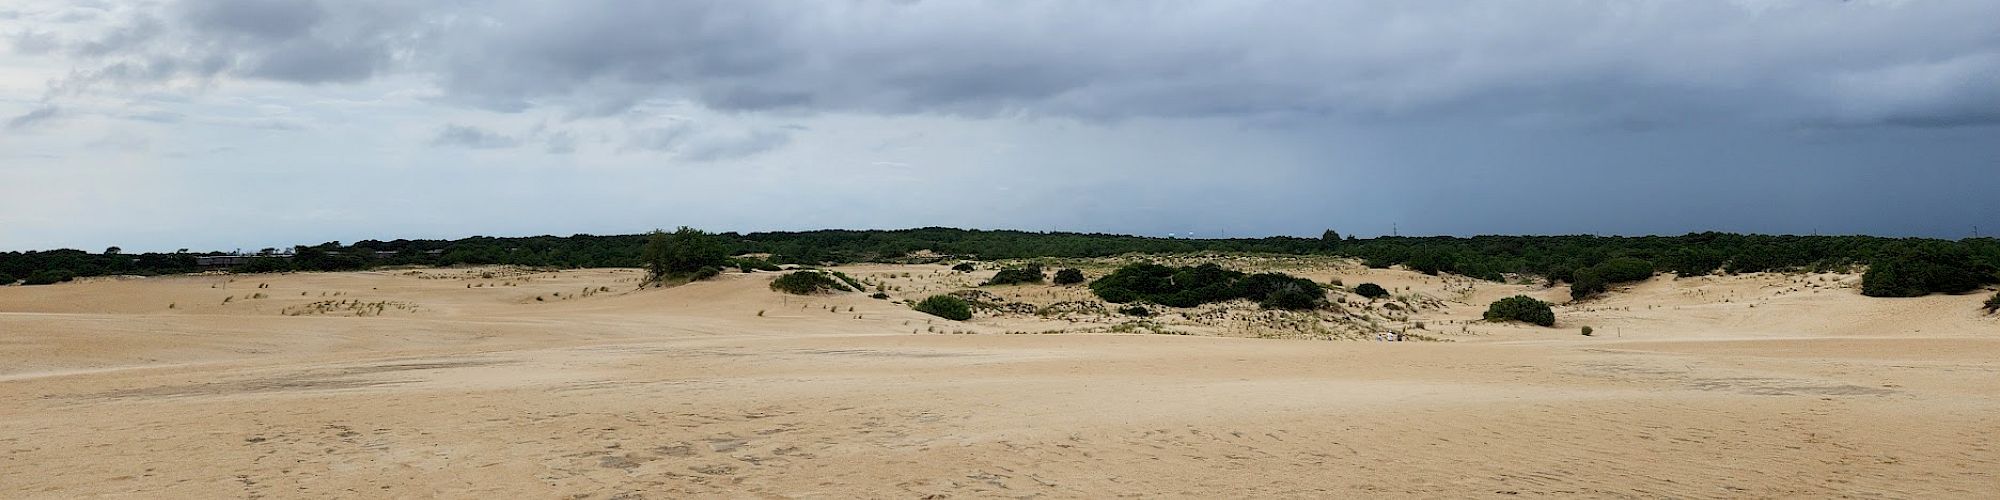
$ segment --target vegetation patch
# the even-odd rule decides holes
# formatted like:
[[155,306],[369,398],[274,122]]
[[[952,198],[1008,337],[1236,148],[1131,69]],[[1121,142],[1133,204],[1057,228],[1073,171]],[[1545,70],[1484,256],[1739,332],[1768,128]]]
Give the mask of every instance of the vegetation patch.
[[1003,269],[981,286],[1039,283],[1044,281],[1045,277],[1042,266],[1038,264],[1030,264],[1023,267]]
[[672,233],[656,230],[649,234],[640,259],[648,273],[648,281],[656,284],[680,279],[697,280],[709,278],[719,274],[721,267],[728,264],[728,253],[717,237],[704,231],[683,226]]
[[1055,285],[1064,285],[1079,284],[1087,281],[1081,270],[1074,268],[1065,268],[1056,272],[1052,281]]
[[1112,303],[1148,302],[1171,307],[1192,307],[1204,304],[1239,299],[1252,300],[1267,308],[1288,309],[1310,309],[1325,305],[1324,291],[1316,284],[1309,280],[1278,273],[1263,273],[1252,275],[1226,269],[1212,263],[1191,267],[1173,267],[1149,263],[1140,263],[1126,266],[1088,285],[1098,297]]
[[1491,321],[1521,321],[1546,327],[1555,325],[1555,318],[1550,304],[1524,295],[1517,295],[1493,302],[1484,314],[1484,319]]
[[950,295],[933,295],[917,303],[912,307],[917,311],[955,321],[964,321],[972,318],[972,311],[971,306],[966,300]]
[[1995,295],[1985,301],[1983,308],[1987,313],[1992,314],[2000,311],[2000,292],[1996,292]]
[[866,287],[861,283],[855,279],[841,271],[829,271],[832,275],[853,289],[853,290],[860,291],[866,290]]
[[1654,267],[1651,262],[1631,257],[1622,257],[1612,259],[1591,267],[1575,270],[1572,277],[1571,296],[1573,300],[1586,298],[1604,292],[1612,285],[1647,280],[1653,275]]
[[740,272],[747,273],[754,271],[774,272],[782,270],[782,267],[761,258],[752,258],[744,257],[740,258],[731,259],[731,263],[732,267],[736,267]]
[[809,295],[839,291],[847,291],[852,290],[827,274],[816,270],[802,270],[786,274],[773,280],[770,285],[771,290],[798,295]]
[[1355,287],[1354,292],[1366,298],[1375,299],[1385,297],[1389,295],[1389,291],[1379,285],[1372,283],[1363,283]]
[[66,270],[45,270],[38,270],[28,275],[23,282],[24,285],[46,285],[70,281],[75,277],[72,273]]
[[1896,249],[1876,259],[1863,276],[1862,294],[1873,297],[1913,297],[1936,293],[1957,294],[1971,292],[1983,285],[2000,281],[1993,265],[1977,260],[1969,251],[1959,246],[1936,244],[1917,244]]
[[962,262],[952,266],[951,270],[964,273],[973,272],[976,268],[976,266],[969,262]]

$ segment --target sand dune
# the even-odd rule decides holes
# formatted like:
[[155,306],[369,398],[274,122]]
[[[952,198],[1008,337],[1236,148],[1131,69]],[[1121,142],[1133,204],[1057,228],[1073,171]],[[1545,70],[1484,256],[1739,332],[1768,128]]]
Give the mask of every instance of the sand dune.
[[[757,497],[1443,497],[1541,495],[1605,497],[1992,497],[1999,489],[2000,319],[1978,313],[1979,295],[1872,300],[1855,294],[1853,275],[1766,275],[1649,280],[1588,303],[1559,306],[1556,329],[1474,322],[1487,301],[1518,293],[1561,299],[1562,288],[1470,282],[1331,262],[1259,263],[1323,280],[1370,281],[1438,304],[1413,311],[1372,313],[1448,343],[1248,339],[1279,330],[1245,312],[1160,320],[1183,335],[1095,334],[1109,324],[1025,314],[986,316],[958,325],[857,293],[799,298],[768,291],[769,273],[737,274],[676,288],[635,290],[636,270],[533,271],[472,269],[113,279],[0,291],[0,496],[11,498],[443,497],[608,498]],[[904,299],[969,286],[992,271],[963,275],[934,265],[842,267]],[[1044,305],[1081,297],[1083,290],[1027,286],[989,290],[1009,301]]]

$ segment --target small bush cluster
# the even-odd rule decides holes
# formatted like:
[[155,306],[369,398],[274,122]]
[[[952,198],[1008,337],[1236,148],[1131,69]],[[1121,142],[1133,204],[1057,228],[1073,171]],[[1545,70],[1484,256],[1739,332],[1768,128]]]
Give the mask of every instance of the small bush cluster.
[[1055,285],[1067,285],[1083,283],[1086,279],[1081,271],[1075,268],[1065,268],[1056,272],[1052,281]]
[[1651,277],[1654,271],[1653,263],[1645,260],[1628,257],[1621,257],[1608,260],[1595,266],[1575,270],[1571,278],[1572,285],[1571,294],[1573,300],[1586,298],[1606,291],[1609,286],[1622,283],[1642,281]]
[[732,266],[737,268],[740,272],[747,273],[754,271],[760,271],[771,272],[782,271],[781,267],[766,260],[759,258],[736,258],[731,261]]
[[841,271],[829,271],[833,276],[854,290],[859,291],[865,291],[866,287],[857,280]]
[[952,266],[951,270],[967,274],[977,269],[971,262],[962,262]]
[[958,321],[970,320],[972,316],[971,304],[961,298],[949,295],[933,295],[917,303],[912,307],[917,311],[947,319]]
[[1936,293],[1960,294],[1970,292],[1983,285],[2000,281],[1992,266],[1976,260],[1973,255],[1962,247],[1938,244],[1931,244],[1900,248],[1873,261],[1863,276],[1862,294],[1873,297],[1913,297]]
[[69,281],[74,278],[74,274],[67,270],[42,269],[44,270],[38,270],[28,275],[23,282],[24,285],[46,285]]
[[1487,321],[1521,321],[1546,327],[1554,325],[1555,319],[1550,304],[1524,295],[1517,295],[1493,302],[1483,316]]
[[294,271],[296,268],[290,260],[281,258],[263,257],[250,259],[247,263],[232,270],[237,273],[270,273]]
[[1995,295],[1985,301],[1983,308],[1987,313],[2000,313],[2000,292],[1996,292]]
[[1149,317],[1153,315],[1152,311],[1148,308],[1142,305],[1128,305],[1118,309],[1119,313],[1131,316],[1140,317]]
[[771,290],[798,295],[809,295],[834,291],[850,291],[851,289],[825,273],[812,270],[802,270],[783,275],[773,280],[770,285]]
[[1042,267],[1038,264],[1030,264],[1024,267],[1003,269],[981,286],[1035,283],[1042,283],[1045,278]]
[[1256,301],[1266,308],[1293,309],[1311,309],[1324,305],[1324,291],[1312,281],[1279,273],[1264,273],[1252,275],[1226,269],[1212,263],[1191,267],[1172,267],[1148,263],[1140,263],[1126,266],[1088,285],[1098,297],[1112,303],[1148,302],[1171,307],[1191,307],[1209,303],[1240,299]]
[[1389,295],[1388,291],[1379,285],[1372,283],[1362,283],[1354,288],[1355,293],[1369,299],[1374,299],[1384,297]]
[[7,274],[3,272],[0,272],[0,286],[4,286],[13,284],[17,280],[14,276]]
[[719,275],[721,271],[718,267],[710,266],[707,266],[697,269],[691,276],[690,274],[692,280],[697,281],[709,279]]

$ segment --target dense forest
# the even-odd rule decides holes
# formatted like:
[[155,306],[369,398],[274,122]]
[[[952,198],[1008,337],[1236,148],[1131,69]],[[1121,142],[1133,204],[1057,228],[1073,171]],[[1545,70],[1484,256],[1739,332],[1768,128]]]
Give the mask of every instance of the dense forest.
[[[1874,264],[1892,274],[1897,286],[1878,287],[1871,295],[1909,295],[1935,291],[1959,292],[2000,280],[2000,240],[1985,238],[1953,240],[1859,236],[1788,236],[1699,233],[1676,236],[1609,237],[1591,236],[1519,236],[1343,238],[1329,230],[1319,238],[1181,239],[1109,234],[920,228],[900,230],[834,230],[716,234],[717,239],[729,254],[766,253],[774,263],[812,264],[906,260],[921,250],[952,258],[987,260],[1044,257],[1098,257],[1134,253],[1161,254],[1197,252],[1343,255],[1359,258],[1374,268],[1399,264],[1423,273],[1452,273],[1490,280],[1533,277],[1554,282],[1585,283],[1590,290],[1631,278],[1632,268],[1689,275],[1787,270],[1842,270]],[[260,252],[289,258],[252,258],[237,271],[349,270],[391,265],[505,264],[560,267],[640,267],[647,235],[502,237],[482,237],[453,240],[365,240],[346,245],[336,242]],[[0,282],[48,283],[81,276],[122,274],[151,275],[205,271],[196,258],[224,253],[121,253],[114,247],[102,253],[62,250],[0,253]]]

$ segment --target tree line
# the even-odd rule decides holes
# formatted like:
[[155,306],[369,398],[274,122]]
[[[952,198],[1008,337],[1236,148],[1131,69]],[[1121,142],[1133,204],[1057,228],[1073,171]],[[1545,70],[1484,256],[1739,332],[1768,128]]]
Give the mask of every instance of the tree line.
[[[1400,265],[1425,273],[1451,273],[1489,280],[1534,277],[1554,283],[1580,283],[1594,289],[1643,267],[1685,276],[1766,271],[1829,271],[1890,262],[1896,285],[1879,287],[1883,294],[1907,295],[1921,290],[1950,291],[2000,281],[2000,240],[1985,237],[1954,240],[1860,236],[1757,235],[1708,232],[1674,236],[1607,236],[1343,237],[1330,229],[1318,238],[1279,236],[1261,238],[1189,239],[1094,233],[983,230],[932,227],[900,230],[832,230],[711,234],[713,244],[726,254],[763,253],[774,263],[813,265],[900,260],[922,250],[963,259],[1082,258],[1127,254],[1248,253],[1351,256],[1373,267]],[[642,267],[648,239],[673,235],[577,235],[568,236],[474,237],[452,240],[367,240],[346,244],[335,242],[293,247],[288,258],[253,258],[241,271],[334,271],[397,265],[443,266],[496,264],[553,267]],[[203,271],[194,257],[226,253],[121,253],[115,247],[98,254],[73,249],[0,253],[0,279],[10,282],[39,274],[44,278],[124,274],[149,275]]]

